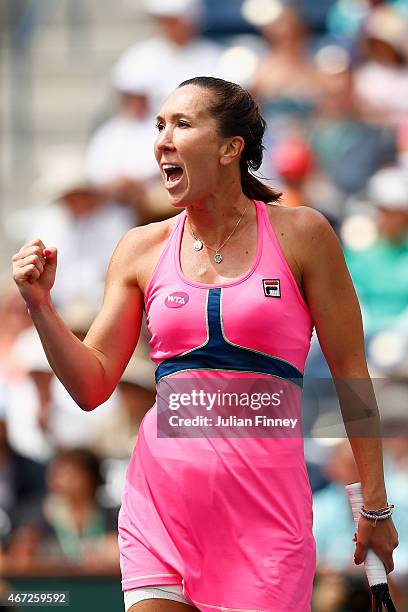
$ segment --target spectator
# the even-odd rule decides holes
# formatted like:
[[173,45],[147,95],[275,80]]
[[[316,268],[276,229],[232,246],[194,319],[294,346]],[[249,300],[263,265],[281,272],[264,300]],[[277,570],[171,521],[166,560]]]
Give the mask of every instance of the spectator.
[[[119,572],[119,557],[117,547],[117,510],[105,509],[98,501],[97,492],[101,482],[98,459],[91,451],[83,449],[60,451],[50,464],[47,471],[47,493],[41,501],[32,502],[21,508],[18,519],[18,524],[8,543],[5,565],[9,571],[24,564],[25,571],[29,572],[39,566],[48,565],[51,571],[54,564],[72,565],[86,573]],[[23,535],[30,536],[24,540]]]
[[17,380],[9,381],[5,388],[5,410],[9,444],[13,450],[26,458],[44,464],[50,459],[54,451],[54,442],[49,435],[47,424],[51,401],[51,382],[54,375],[50,368],[39,340],[36,335],[34,326],[23,331],[16,340],[13,351],[13,359],[19,362],[24,373]]
[[[325,473],[331,483],[323,489],[316,492],[313,499],[314,517],[314,535],[316,540],[317,562],[320,570],[343,571],[355,573],[356,569],[352,562],[355,545],[352,540],[355,529],[345,489],[345,485],[358,481],[358,474],[348,440],[343,440],[335,446],[325,466]],[[406,466],[400,456],[397,461],[395,456],[401,448],[398,438],[393,439],[387,435],[384,439],[385,458],[384,462],[387,486],[390,503],[395,502],[394,521],[400,533],[406,533],[408,497],[406,484],[408,477]],[[395,566],[400,573],[408,574],[408,567],[407,542],[403,541],[395,552]],[[407,425],[406,421],[399,426],[406,436]],[[407,446],[405,442],[404,462],[407,461]],[[333,516],[336,516],[336,529],[333,531]]]
[[0,289],[0,318],[1,322],[0,333],[0,369],[4,372],[3,376],[13,378],[20,375],[21,368],[20,364],[12,360],[12,351],[16,338],[20,332],[31,325],[30,318],[25,304],[20,295],[14,287],[8,285]]
[[52,203],[46,206],[35,215],[30,211],[30,219],[35,219],[30,228],[29,239],[36,239],[40,234],[46,242],[58,247],[60,276],[53,289],[53,297],[58,309],[78,299],[86,299],[96,307],[100,306],[102,300],[104,279],[110,257],[119,240],[135,223],[133,216],[126,208],[105,199],[98,190],[84,175],[83,163],[79,155],[61,157],[57,156],[48,166],[47,171],[42,181],[42,188]]
[[125,80],[131,83],[143,66],[149,66],[151,89],[153,96],[152,110],[155,115],[160,105],[167,95],[184,80],[200,75],[217,76],[220,50],[215,43],[200,38],[198,34],[200,26],[202,9],[200,0],[146,0],[145,5],[146,10],[153,19],[158,33],[145,41],[137,44],[126,50],[119,59],[114,69],[114,79]]
[[352,577],[332,572],[323,573],[319,572],[317,576],[313,596],[313,612],[369,612],[371,605],[371,598],[367,588],[366,583],[363,577]]
[[408,117],[408,65],[407,60],[408,20],[401,13],[389,6],[382,4],[371,11],[364,24],[360,40],[364,57],[362,64],[356,69],[356,91],[361,112],[368,120],[386,125],[395,125],[400,123]]
[[[345,581],[344,575],[357,577],[362,572],[352,562],[355,545],[352,539],[355,528],[344,486],[358,480],[358,475],[350,446],[347,440],[343,440],[335,446],[326,464],[325,473],[331,482],[327,487],[315,493],[313,497],[314,527],[314,534],[316,541],[318,585],[321,577],[323,577],[321,592],[316,588],[316,597],[323,597],[323,582],[333,579],[338,586]],[[395,438],[384,437],[385,459],[385,477],[390,503],[395,503],[394,521],[400,534],[406,533],[408,495],[407,494],[407,477],[406,466],[401,468],[402,459],[400,456],[397,463],[395,456],[404,444],[406,462],[407,444]],[[407,542],[401,537],[400,545],[395,551],[395,572],[389,577],[393,591],[393,597],[398,609],[405,609],[406,601],[406,584],[404,585],[408,570]],[[406,421],[398,427],[406,436]],[[386,436],[393,433],[391,429],[386,429]],[[333,529],[333,517],[337,528]],[[332,608],[339,611],[347,608]]]
[[349,64],[349,57],[342,48],[334,46],[325,46],[316,55],[316,61],[321,72],[323,89],[315,118],[311,126],[310,141],[321,167],[344,195],[356,193],[363,189],[369,177],[382,166],[388,163],[394,163],[396,155],[395,135],[393,130],[367,123],[356,103],[354,74]]
[[321,171],[315,160],[315,156],[304,134],[295,134],[285,137],[272,149],[270,157],[274,171],[279,177],[282,182],[281,188],[283,192],[282,203],[289,207],[304,206],[311,206],[324,214],[334,228],[337,229],[337,219],[339,215],[340,203],[340,195],[330,180]]
[[158,186],[162,187],[160,172],[152,150],[155,136],[155,121],[151,109],[151,72],[149,63],[132,72],[120,65],[113,73],[113,82],[118,98],[118,106],[115,114],[96,130],[87,147],[85,163],[86,175],[90,181],[104,192],[106,199],[128,205],[141,223],[153,221],[158,215],[162,218],[170,216],[172,212],[167,202],[167,197],[164,189],[159,193]]
[[251,90],[261,100],[267,120],[278,114],[293,116],[308,116],[313,109],[320,95],[319,74],[309,57],[308,40],[308,31],[300,13],[277,1],[275,13],[271,12],[269,21],[261,27],[261,33],[269,48],[260,63],[252,83]]
[[[41,496],[45,490],[45,467],[40,463],[23,456],[11,448],[8,438],[6,418],[4,410],[4,406],[0,404],[0,511],[5,512],[8,518],[2,517],[3,521],[6,520],[9,525],[13,524],[14,515],[21,504],[37,495]],[[0,540],[3,534],[0,526]],[[3,402],[3,392],[1,396]]]
[[[358,481],[358,473],[348,440],[345,440],[336,445],[325,467],[325,473],[331,483],[325,488],[315,493],[313,501],[314,523],[314,534],[316,541],[317,565],[320,570],[324,568],[337,571],[353,569],[352,562],[355,545],[352,539],[355,530],[346,492],[343,486]],[[333,516],[336,517],[336,529],[333,531]]]
[[[370,223],[370,216],[363,215],[364,225],[370,227],[362,247],[358,244],[364,239],[360,231],[365,231],[360,225],[351,233],[358,235],[352,240],[343,233],[345,258],[359,299],[363,319],[368,362],[372,376],[381,376],[392,373],[404,375],[408,372],[408,173],[396,167],[390,167],[378,171],[369,181],[367,190],[368,196],[374,206],[375,221]],[[314,335],[306,366],[305,376],[313,378],[330,378],[330,373],[316,337]]]
[[361,304],[365,328],[366,336],[372,336],[380,332],[398,329],[408,315],[408,174],[395,167],[380,170],[371,178],[368,187],[369,198],[375,207],[378,233],[378,238],[373,245],[363,250],[355,250],[345,247],[346,260]]
[[[117,407],[117,398],[116,393],[94,413],[87,413],[80,410],[50,369],[38,336],[33,326],[19,335],[14,348],[14,357],[25,371],[25,375],[13,381],[8,381],[4,394],[9,443],[13,450],[27,458],[44,464],[50,460],[58,449],[73,446],[92,446],[96,431]],[[75,328],[72,312],[62,312],[68,324]]]
[[289,137],[281,141],[271,152],[272,164],[280,178],[284,182],[283,193],[283,203],[288,206],[294,207],[304,205],[309,205],[304,187],[306,182],[314,168],[314,160],[313,155],[306,141],[300,135],[296,137]]

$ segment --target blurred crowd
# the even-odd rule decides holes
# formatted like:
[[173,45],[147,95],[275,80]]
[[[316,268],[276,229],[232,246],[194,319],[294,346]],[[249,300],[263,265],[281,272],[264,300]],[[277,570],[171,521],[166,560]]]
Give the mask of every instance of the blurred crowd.
[[[83,338],[101,304],[104,277],[110,256],[121,236],[132,226],[160,220],[172,215],[153,153],[155,117],[164,98],[183,80],[197,75],[212,75],[239,82],[254,94],[268,123],[264,160],[258,176],[268,184],[283,191],[283,205],[294,207],[306,204],[323,212],[339,236],[362,309],[370,374],[378,381],[380,410],[383,419],[386,478],[390,502],[396,503],[395,520],[401,543],[395,554],[396,568],[391,583],[398,610],[408,610],[408,415],[406,411],[408,367],[408,0],[336,0],[326,1],[245,0],[234,4],[238,16],[236,30],[211,28],[212,3],[195,0],[149,0],[144,4],[154,32],[122,53],[110,70],[115,103],[110,116],[99,122],[83,152],[52,151],[45,170],[32,190],[42,195],[43,204],[27,208],[19,219],[22,243],[37,237],[59,249],[58,274],[52,297],[63,318],[78,337]],[[81,412],[50,369],[17,289],[6,284],[0,292],[0,560],[6,575],[119,573],[116,522],[124,474],[142,417],[154,402],[154,369],[148,358],[148,334],[144,326],[138,347],[112,398],[92,413]],[[316,437],[310,418],[311,439],[305,445],[313,492],[318,565],[313,606],[315,612],[368,611],[369,599],[361,570],[353,565],[354,528],[343,485],[358,478],[348,441],[330,436]],[[313,380],[329,374],[317,340],[314,336],[306,375]]]

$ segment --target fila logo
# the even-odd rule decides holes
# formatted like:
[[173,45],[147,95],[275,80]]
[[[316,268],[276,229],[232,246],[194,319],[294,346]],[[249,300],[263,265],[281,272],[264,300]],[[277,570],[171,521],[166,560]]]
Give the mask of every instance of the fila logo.
[[280,279],[263,279],[264,296],[269,297],[276,297],[280,298],[281,297],[280,286]]
[[189,295],[184,292],[174,292],[170,294],[165,298],[165,305],[170,308],[179,308],[183,306],[188,303],[189,299]]

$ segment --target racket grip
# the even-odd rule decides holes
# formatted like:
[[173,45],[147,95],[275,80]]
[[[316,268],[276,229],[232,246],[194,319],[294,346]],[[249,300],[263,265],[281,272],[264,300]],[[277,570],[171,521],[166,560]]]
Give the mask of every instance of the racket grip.
[[[387,584],[387,575],[383,563],[375,553],[375,552],[369,549],[364,564],[365,570],[370,587],[380,584]],[[360,483],[353,483],[345,487],[348,495],[354,521],[357,530],[360,515],[360,510],[363,505],[363,497]]]

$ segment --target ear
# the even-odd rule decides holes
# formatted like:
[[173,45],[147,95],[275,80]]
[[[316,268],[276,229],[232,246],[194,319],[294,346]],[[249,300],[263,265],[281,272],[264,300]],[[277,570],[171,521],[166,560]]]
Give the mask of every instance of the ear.
[[235,136],[225,140],[220,150],[220,165],[229,165],[235,161],[240,159],[241,154],[245,146],[245,140],[240,136]]

